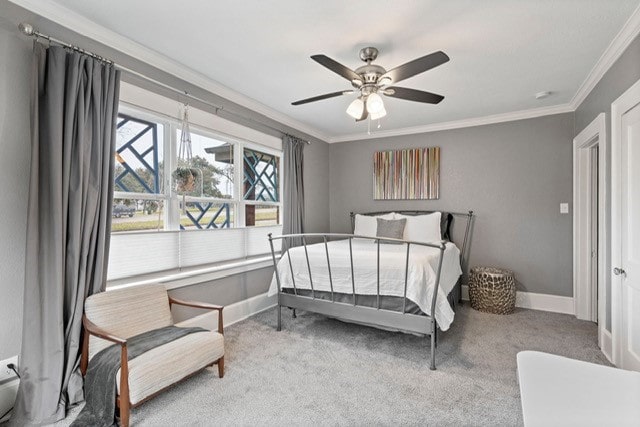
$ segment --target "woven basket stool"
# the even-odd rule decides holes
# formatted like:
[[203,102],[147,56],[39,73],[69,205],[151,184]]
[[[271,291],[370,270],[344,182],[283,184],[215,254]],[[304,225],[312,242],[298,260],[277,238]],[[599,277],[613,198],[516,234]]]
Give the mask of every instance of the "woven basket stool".
[[509,314],[513,312],[515,308],[516,294],[516,289],[514,273],[509,270],[491,267],[473,267],[470,272],[469,285],[469,297],[472,308],[484,312],[499,314]]

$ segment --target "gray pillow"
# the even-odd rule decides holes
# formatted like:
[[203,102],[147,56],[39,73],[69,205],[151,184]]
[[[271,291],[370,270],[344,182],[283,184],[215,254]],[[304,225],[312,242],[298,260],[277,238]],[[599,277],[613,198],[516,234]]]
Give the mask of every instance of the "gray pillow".
[[377,228],[376,237],[382,237],[398,239],[402,239],[406,223],[406,219],[392,220],[388,220],[380,218],[377,218]]

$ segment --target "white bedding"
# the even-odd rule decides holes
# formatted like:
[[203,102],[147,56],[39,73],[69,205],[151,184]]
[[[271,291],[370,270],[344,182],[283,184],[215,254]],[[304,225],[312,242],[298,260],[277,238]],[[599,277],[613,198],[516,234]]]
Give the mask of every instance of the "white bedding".
[[[440,251],[439,249],[411,244],[407,293],[407,298],[415,303],[424,313],[431,315],[431,304]],[[406,244],[380,244],[380,295],[403,297],[404,291],[406,260]],[[460,265],[460,250],[452,243],[446,243],[437,300],[435,318],[442,330],[447,330],[453,321],[454,313],[446,298],[462,273]],[[372,240],[355,238],[352,242],[356,294],[365,295],[377,295],[377,244]],[[334,292],[352,294],[351,270],[348,239],[328,243]],[[327,259],[324,243],[307,245],[314,290],[330,292],[330,286]],[[293,267],[296,289],[311,289],[304,247],[297,247],[289,250]],[[282,288],[293,288],[288,256],[284,255],[278,263],[278,270]],[[268,294],[270,296],[277,294],[277,285],[274,274]]]

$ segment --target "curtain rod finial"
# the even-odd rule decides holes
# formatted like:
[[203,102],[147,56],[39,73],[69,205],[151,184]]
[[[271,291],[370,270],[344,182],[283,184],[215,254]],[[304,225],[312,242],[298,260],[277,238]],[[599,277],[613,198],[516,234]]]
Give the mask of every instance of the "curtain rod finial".
[[30,36],[34,34],[34,29],[32,25],[25,23],[20,23],[18,26],[19,31],[28,36]]

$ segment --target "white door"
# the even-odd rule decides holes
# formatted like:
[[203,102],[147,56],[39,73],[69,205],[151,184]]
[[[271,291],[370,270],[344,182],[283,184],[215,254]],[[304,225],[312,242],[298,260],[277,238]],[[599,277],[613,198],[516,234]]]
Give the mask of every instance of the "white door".
[[627,99],[624,109],[613,110],[618,114],[612,117],[619,132],[614,137],[617,141],[613,163],[613,168],[617,179],[613,179],[613,202],[612,211],[614,226],[612,244],[618,247],[612,247],[614,272],[612,284],[619,292],[616,299],[617,322],[615,334],[619,352],[616,362],[620,368],[640,371],[640,90],[634,91],[636,99]]

